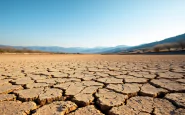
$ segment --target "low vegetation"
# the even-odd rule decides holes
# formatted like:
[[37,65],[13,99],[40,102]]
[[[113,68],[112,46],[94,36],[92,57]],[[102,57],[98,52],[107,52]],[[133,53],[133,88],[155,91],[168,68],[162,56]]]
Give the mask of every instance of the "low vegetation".
[[158,52],[166,50],[169,51],[173,51],[171,50],[175,51],[184,50],[185,48],[185,40],[180,40],[180,41],[172,43],[159,44],[153,47],[154,52]]
[[176,42],[174,42],[168,43],[158,44],[153,47],[149,47],[137,49],[130,51],[125,51],[119,54],[137,54],[148,53],[152,52],[151,53],[159,52],[163,53],[161,52],[171,52],[171,53],[175,52],[179,52],[183,51],[184,53],[185,49],[185,39],[182,39]]
[[21,49],[17,49],[10,47],[0,47],[0,53],[43,53],[45,52],[34,50],[30,50],[25,48]]

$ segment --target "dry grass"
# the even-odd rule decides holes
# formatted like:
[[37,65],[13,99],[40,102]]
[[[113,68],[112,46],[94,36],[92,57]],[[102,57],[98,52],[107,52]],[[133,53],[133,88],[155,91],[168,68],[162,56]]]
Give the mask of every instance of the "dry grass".
[[27,49],[23,48],[25,49],[17,49],[10,47],[0,47],[0,53],[44,53],[44,52],[36,50],[31,50]]

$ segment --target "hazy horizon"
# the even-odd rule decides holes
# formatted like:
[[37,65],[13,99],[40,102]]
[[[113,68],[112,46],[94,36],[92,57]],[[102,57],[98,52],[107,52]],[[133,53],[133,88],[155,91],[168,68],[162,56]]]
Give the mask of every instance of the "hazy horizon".
[[185,6],[185,1],[179,0],[162,0],[164,1],[157,0],[153,1],[143,0],[119,0],[115,1],[107,0],[91,0],[93,1],[80,0],[76,1],[72,0],[63,1],[59,0],[49,1],[51,0],[34,0],[30,1],[20,0],[13,1],[7,0],[0,0],[0,6],[1,10],[0,11],[1,18],[0,19],[0,44],[4,45],[23,46],[49,46],[72,47],[110,47],[114,46],[121,45],[133,46],[142,44],[161,40],[178,35],[185,33],[185,14]]

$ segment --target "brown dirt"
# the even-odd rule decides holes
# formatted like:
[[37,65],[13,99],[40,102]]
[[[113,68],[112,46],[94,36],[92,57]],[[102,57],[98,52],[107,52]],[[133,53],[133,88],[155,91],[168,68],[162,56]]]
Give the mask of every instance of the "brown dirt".
[[34,54],[30,55],[2,54],[0,56],[0,115],[47,115],[68,115],[104,115],[102,114],[110,115],[172,115],[170,114],[180,115],[185,113],[185,56],[181,55],[101,55],[71,55],[43,54],[38,55]]

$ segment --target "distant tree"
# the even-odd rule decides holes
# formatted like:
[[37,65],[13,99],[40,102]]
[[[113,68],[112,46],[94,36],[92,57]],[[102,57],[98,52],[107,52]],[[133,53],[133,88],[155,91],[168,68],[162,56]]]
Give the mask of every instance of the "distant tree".
[[156,52],[160,52],[160,48],[158,47],[154,47],[154,51]]
[[176,49],[177,51],[180,47],[180,46],[176,41],[175,43],[171,43],[171,47]]
[[1,47],[0,50],[1,53],[45,53],[43,52],[34,50],[36,51],[33,50],[25,49],[17,49],[10,47]]
[[164,49],[165,48],[169,51],[171,51],[172,45],[172,43],[165,43],[167,44],[163,44]]
[[183,50],[185,47],[185,40],[182,39],[178,41],[178,43],[181,49]]
[[147,51],[149,49],[144,48],[142,49],[140,49],[143,53]]
[[154,47],[154,51],[156,52],[160,52],[160,50],[164,49],[164,44],[159,44],[155,46]]

